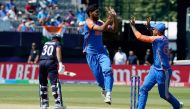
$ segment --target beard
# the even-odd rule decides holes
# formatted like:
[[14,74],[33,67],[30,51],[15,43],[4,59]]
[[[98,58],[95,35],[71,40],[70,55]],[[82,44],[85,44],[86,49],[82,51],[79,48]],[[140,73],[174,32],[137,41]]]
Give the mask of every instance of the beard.
[[99,19],[99,17],[95,17],[94,15],[93,19],[94,21],[98,21]]

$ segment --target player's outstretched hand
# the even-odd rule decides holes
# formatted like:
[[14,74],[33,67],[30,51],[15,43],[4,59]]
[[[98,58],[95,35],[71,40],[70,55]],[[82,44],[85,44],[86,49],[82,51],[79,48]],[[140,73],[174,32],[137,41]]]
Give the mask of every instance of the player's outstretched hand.
[[134,27],[135,23],[135,17],[134,16],[130,18],[132,19],[129,20],[130,25],[133,25]]
[[108,7],[105,7],[105,9],[108,15],[112,14],[111,13],[111,12]]
[[111,7],[105,7],[106,11],[109,17],[110,15],[112,18],[116,17],[117,14],[116,13],[114,9],[110,6]]
[[112,7],[109,7],[112,14],[115,16],[117,15],[115,11]]
[[150,26],[151,17],[147,17],[145,25],[148,29]]

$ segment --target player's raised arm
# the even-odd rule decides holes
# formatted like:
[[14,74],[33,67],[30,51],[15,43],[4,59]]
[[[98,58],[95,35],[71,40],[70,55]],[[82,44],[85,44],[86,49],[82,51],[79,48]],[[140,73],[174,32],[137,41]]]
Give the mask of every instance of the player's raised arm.
[[117,15],[114,9],[111,7],[107,8],[109,7],[106,7],[106,10],[108,14],[112,16],[112,23],[110,26],[109,24],[107,30],[113,32],[117,32],[118,28],[118,22]]
[[151,18],[149,17],[147,17],[145,25],[147,28],[151,28],[150,24]]
[[111,23],[111,21],[113,17],[113,15],[112,14],[108,14],[108,16],[104,24],[103,21],[100,25],[100,21],[98,24],[99,16],[99,10],[97,6],[89,6],[86,11],[87,11],[88,17],[89,17],[86,21],[87,25],[90,30],[101,31],[105,31],[110,23]]
[[147,29],[150,33],[152,36],[153,32],[150,24],[151,18],[150,17],[147,17],[145,25]]
[[129,20],[130,24],[130,25],[135,36],[138,40],[145,42],[152,43],[157,37],[158,36],[153,37],[155,36],[149,36],[141,34],[136,28],[135,25],[135,18],[133,17]]
[[98,25],[93,22],[93,20],[89,19],[86,20],[86,22],[90,30],[101,31],[105,31],[110,23],[111,22],[111,18],[107,18],[106,22],[104,23],[101,24],[103,25]]

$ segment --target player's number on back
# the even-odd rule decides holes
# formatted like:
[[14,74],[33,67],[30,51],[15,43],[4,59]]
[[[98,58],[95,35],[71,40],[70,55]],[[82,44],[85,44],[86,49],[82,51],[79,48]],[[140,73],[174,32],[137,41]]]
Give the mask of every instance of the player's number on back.
[[49,45],[45,45],[43,48],[43,50],[42,55],[46,55],[47,54],[49,56],[51,56],[53,52],[54,48],[52,45],[48,46]]

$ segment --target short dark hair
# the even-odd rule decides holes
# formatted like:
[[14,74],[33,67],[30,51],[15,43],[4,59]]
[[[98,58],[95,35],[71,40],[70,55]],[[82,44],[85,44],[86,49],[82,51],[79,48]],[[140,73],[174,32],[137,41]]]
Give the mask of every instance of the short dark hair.
[[57,35],[56,35],[52,37],[52,40],[58,40],[60,43],[61,39],[61,36]]
[[89,16],[89,12],[92,12],[98,9],[98,5],[96,4],[92,4],[94,5],[89,5],[86,10],[87,15]]

